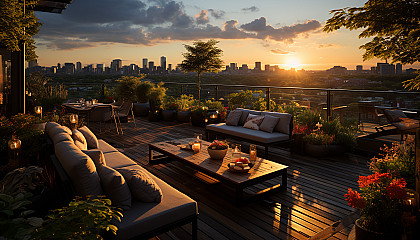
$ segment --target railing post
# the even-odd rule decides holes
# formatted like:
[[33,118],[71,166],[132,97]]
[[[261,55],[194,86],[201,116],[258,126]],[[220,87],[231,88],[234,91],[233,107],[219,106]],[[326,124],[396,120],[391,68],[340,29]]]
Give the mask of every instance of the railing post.
[[185,90],[184,88],[186,87],[182,84],[181,87],[181,95],[184,94]]
[[266,102],[267,100],[266,106],[268,112],[270,109],[270,87],[267,87],[266,90]]
[[218,96],[218,91],[219,87],[217,84],[215,87],[215,101],[218,101],[219,97]]
[[327,104],[326,109],[327,119],[329,122],[332,115],[332,99],[331,90],[327,90]]
[[[416,198],[417,197],[417,199],[419,195],[420,193],[420,129],[418,129],[416,130],[415,143],[415,159],[416,157],[415,164],[415,186],[417,194]],[[418,199],[417,200],[417,210],[419,207],[419,203]]]

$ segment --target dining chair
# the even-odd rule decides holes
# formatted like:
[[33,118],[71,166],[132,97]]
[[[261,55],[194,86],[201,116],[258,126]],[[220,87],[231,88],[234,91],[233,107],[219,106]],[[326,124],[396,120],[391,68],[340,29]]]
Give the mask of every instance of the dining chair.
[[113,110],[113,106],[109,105],[98,105],[100,106],[95,106],[89,111],[89,115],[88,118],[90,122],[99,122],[100,126],[100,133],[102,130],[102,123],[105,123],[110,121],[114,121],[117,133],[119,135],[119,131],[117,123],[115,114]]
[[116,118],[118,119],[118,123],[120,126],[121,133],[123,133],[121,125],[121,118],[127,118],[127,122],[128,121],[128,117],[131,116],[133,120],[135,127],[136,125],[135,118],[133,112],[133,103],[130,101],[126,101],[122,103],[120,107],[115,107],[113,108],[115,113]]

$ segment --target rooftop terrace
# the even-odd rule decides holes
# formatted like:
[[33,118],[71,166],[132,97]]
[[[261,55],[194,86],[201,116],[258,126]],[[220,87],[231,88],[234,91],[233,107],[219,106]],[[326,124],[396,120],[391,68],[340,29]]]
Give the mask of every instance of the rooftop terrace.
[[[134,160],[149,171],[198,202],[199,210],[198,235],[199,239],[307,239],[311,237],[315,239],[347,239],[357,215],[344,199],[344,195],[349,188],[357,188],[358,175],[368,175],[367,157],[353,154],[348,154],[342,157],[314,158],[290,152],[288,146],[278,146],[270,148],[269,159],[289,166],[288,173],[288,190],[269,195],[263,199],[243,205],[234,202],[234,191],[216,180],[175,161],[168,161],[154,165],[148,165],[148,143],[192,137],[193,133],[204,133],[204,128],[195,127],[188,123],[180,124],[172,122],[150,122],[142,118],[136,118],[136,125],[132,122],[122,124],[124,135],[117,135],[115,129],[99,131],[99,125],[91,124],[90,126],[98,137],[103,139]],[[156,237],[153,239],[191,239],[191,226],[187,225]],[[340,220],[344,223],[338,226],[339,231],[328,237],[333,228],[329,226]],[[252,192],[258,191],[258,187],[247,189]]]

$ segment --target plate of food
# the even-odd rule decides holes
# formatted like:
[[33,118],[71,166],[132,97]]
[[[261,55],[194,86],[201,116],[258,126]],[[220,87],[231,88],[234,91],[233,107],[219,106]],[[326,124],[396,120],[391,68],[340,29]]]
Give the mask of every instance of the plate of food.
[[242,157],[235,160],[235,161],[228,164],[229,170],[233,172],[244,173],[248,172],[253,166],[253,163],[250,162],[248,158],[244,157]]

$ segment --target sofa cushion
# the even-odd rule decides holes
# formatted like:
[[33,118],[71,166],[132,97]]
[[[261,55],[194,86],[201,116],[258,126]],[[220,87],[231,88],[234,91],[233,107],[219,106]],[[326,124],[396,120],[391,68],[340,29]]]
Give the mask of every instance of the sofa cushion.
[[96,168],[98,168],[103,165],[106,165],[106,163],[104,155],[102,152],[102,151],[95,149],[91,150],[82,150],[82,152],[89,156],[92,160],[94,163]]
[[241,117],[242,113],[242,111],[240,110],[234,110],[232,111],[231,111],[227,117],[226,122],[227,125],[236,126],[237,126]]
[[72,131],[69,127],[65,126],[60,126],[70,135],[72,135]]
[[236,110],[241,110],[242,112],[241,118],[240,119],[238,125],[242,126],[244,125],[249,114],[257,115],[261,115],[261,112],[260,111],[250,110],[251,109],[236,108]]
[[121,222],[114,222],[118,229],[116,239],[121,240],[131,239],[137,236],[157,229],[160,227],[194,215],[198,215],[198,210],[197,203],[187,196],[160,179],[149,173],[152,178],[161,188],[164,197],[162,198],[160,203],[146,203],[133,200],[132,203],[132,207],[124,212],[124,216],[121,220]]
[[282,133],[277,132],[269,133],[262,131],[258,131],[241,127],[242,126],[230,126],[223,123],[218,123],[220,124],[211,124],[206,126],[207,129],[213,131],[220,132],[220,133],[234,136],[246,139],[252,140],[263,143],[270,143],[289,140],[289,135]]
[[98,142],[98,149],[102,151],[105,155],[110,152],[117,152],[119,151],[108,143],[104,141],[101,139],[99,139]]
[[136,165],[138,164],[122,153],[120,152],[107,152],[109,153],[104,153],[104,154],[106,161],[106,165],[115,169],[118,168],[124,167],[127,166]]
[[259,127],[263,121],[264,117],[265,116],[258,115],[248,114],[247,120],[243,126],[245,128],[247,128],[255,130],[259,130]]
[[64,129],[63,132],[58,132],[51,136],[50,137],[52,141],[54,144],[54,145],[60,142],[65,141],[69,141],[74,142],[71,136],[72,135],[69,135]]
[[51,139],[53,141],[54,145],[62,141],[72,140],[71,135],[72,134],[68,134],[67,130],[63,127],[57,123],[53,122],[48,122],[47,124],[46,122],[45,130]]
[[76,191],[78,195],[83,197],[86,196],[91,195],[98,196],[103,194],[98,174],[95,165],[92,160],[77,147],[73,142],[69,141],[63,141],[55,144],[55,153],[57,157],[67,174],[71,179]]
[[87,150],[87,142],[85,138],[81,132],[75,129],[73,132],[72,137],[76,146],[80,148],[82,150]]
[[290,129],[290,124],[292,117],[292,115],[287,113],[271,112],[262,112],[262,115],[269,115],[280,118],[274,130],[276,132],[278,132],[286,134],[291,134]]
[[264,119],[261,124],[260,126],[260,130],[263,131],[270,133],[274,132],[273,131],[280,119],[279,117],[275,117],[270,115],[265,115]]
[[387,118],[391,123],[395,122],[399,122],[402,121],[402,118],[407,118],[407,117],[403,111],[399,110],[390,110],[386,109],[385,111],[384,109],[384,113]]
[[87,142],[87,145],[89,148],[96,149],[99,147],[98,139],[97,138],[88,127],[84,126],[78,129],[81,133],[82,133],[85,138]]
[[392,124],[400,130],[407,131],[413,130],[413,132],[418,128],[420,127],[419,124],[419,120],[412,119],[408,118],[401,118],[401,121],[397,122],[393,122]]
[[111,201],[112,205],[126,210],[130,208],[132,199],[131,198],[131,194],[127,183],[124,178],[119,172],[114,169],[107,166],[101,165],[98,169],[101,185],[105,194]]
[[162,193],[160,188],[152,178],[148,175],[144,169],[140,169],[133,165],[134,166],[128,166],[124,168],[117,168],[116,170],[122,174],[127,182],[132,195],[135,199],[144,202],[161,202],[162,197]]

